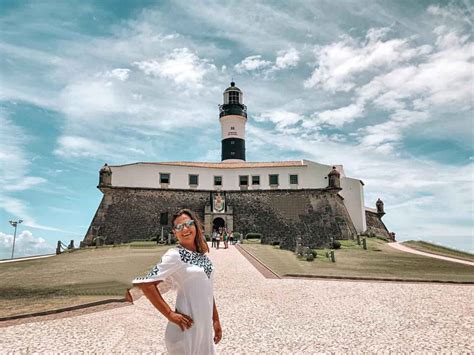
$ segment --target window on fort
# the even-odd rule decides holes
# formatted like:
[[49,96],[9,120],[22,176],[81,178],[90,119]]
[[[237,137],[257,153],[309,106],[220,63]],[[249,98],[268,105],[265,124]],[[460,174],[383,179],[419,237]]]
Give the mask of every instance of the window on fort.
[[252,176],[252,185],[260,185],[260,176]]
[[222,176],[214,176],[214,185],[217,186],[222,186]]
[[189,177],[189,185],[198,185],[198,175],[196,175],[190,174]]
[[291,175],[289,176],[290,180],[290,184],[298,184],[298,175],[294,174],[296,175]]
[[230,127],[231,130],[235,130],[235,127],[233,126]]
[[242,186],[247,186],[249,182],[248,176],[244,175],[246,176],[239,176],[239,185]]
[[277,174],[270,174],[269,177],[269,184],[272,185],[278,185],[279,183],[278,179],[279,175]]
[[229,143],[232,145],[236,144],[235,143],[235,141],[233,140]]
[[170,174],[168,173],[160,173],[160,184],[169,184],[170,182]]
[[233,151],[231,151],[230,154],[231,156],[235,156],[235,152]]
[[231,91],[229,93],[229,104],[238,104],[239,102],[239,92]]

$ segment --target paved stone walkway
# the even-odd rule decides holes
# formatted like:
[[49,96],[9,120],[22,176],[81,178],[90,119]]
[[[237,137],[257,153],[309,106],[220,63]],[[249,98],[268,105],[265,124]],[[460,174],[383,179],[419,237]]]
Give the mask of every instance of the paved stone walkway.
[[424,252],[408,247],[404,245],[399,242],[391,242],[393,243],[388,243],[389,246],[393,248],[397,249],[401,251],[419,255],[421,255],[433,258],[459,263],[467,265],[474,266],[474,262],[470,262],[466,260],[462,260],[451,257],[444,256],[426,252]]
[[[220,313],[224,336],[217,348],[219,354],[297,354],[337,352],[445,352],[468,353],[473,351],[474,337],[474,307],[472,301],[474,294],[474,287],[462,285],[419,284],[285,279],[266,279],[232,246],[229,250],[212,250],[210,255],[217,269],[215,289],[215,297]],[[165,351],[163,339],[166,321],[143,297],[133,305],[67,318],[15,325],[0,329],[0,348],[2,353],[52,353],[161,353]],[[167,293],[164,297],[170,302],[175,297],[175,293]]]

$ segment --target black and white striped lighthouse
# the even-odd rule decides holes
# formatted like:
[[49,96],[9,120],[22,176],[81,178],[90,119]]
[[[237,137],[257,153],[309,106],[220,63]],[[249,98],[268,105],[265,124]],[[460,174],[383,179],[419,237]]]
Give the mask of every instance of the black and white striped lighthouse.
[[243,93],[240,89],[236,87],[234,82],[231,82],[230,86],[223,93],[224,99],[224,103],[219,106],[220,113],[219,118],[221,124],[222,144],[222,149],[221,160],[224,162],[234,162],[245,161],[245,127],[247,119],[247,108],[243,103]]

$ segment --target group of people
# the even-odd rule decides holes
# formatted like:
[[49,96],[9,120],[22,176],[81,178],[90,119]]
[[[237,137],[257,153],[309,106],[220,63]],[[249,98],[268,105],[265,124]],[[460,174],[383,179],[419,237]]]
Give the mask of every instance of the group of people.
[[226,228],[220,227],[212,232],[211,239],[211,247],[215,247],[213,248],[219,249],[221,240],[224,244],[224,249],[228,249],[229,241],[231,245],[235,244],[236,242],[233,231],[230,230]]

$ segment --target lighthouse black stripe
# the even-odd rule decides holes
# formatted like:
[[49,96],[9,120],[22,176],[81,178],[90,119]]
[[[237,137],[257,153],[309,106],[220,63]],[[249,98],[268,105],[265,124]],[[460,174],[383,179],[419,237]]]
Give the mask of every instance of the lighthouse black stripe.
[[222,160],[233,159],[245,160],[245,140],[240,138],[228,138],[223,140],[222,141]]

